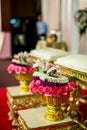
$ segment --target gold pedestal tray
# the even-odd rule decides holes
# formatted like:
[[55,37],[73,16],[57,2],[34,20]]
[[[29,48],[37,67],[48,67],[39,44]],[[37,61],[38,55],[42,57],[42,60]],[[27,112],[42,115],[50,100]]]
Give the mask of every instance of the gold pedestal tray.
[[18,120],[17,121],[18,117],[18,112],[17,114],[18,110],[22,109],[26,109],[34,107],[39,107],[40,105],[40,98],[39,94],[33,94],[28,91],[29,92],[20,92],[20,90],[19,86],[13,86],[11,87],[7,87],[7,102],[10,109],[9,113],[8,114],[10,120],[12,120],[12,126],[17,126]]
[[59,121],[50,121],[45,119],[44,117],[44,113],[46,110],[46,106],[44,107],[35,108],[23,110],[18,111],[18,115],[19,115],[18,119],[19,125],[19,130],[21,129],[22,130],[75,130],[73,129],[72,128],[73,123],[70,117],[66,116],[63,120]]
[[41,95],[41,100],[43,103],[44,101],[47,106],[47,108],[45,114],[45,118],[48,120],[53,121],[57,121],[65,119],[64,118],[64,112],[66,108],[66,104],[68,97],[68,95],[64,96],[66,95],[61,95],[58,97],[49,96]]
[[22,74],[15,74],[15,78],[21,82],[18,83],[20,83],[19,87],[20,85],[20,92],[28,92],[29,90],[29,83],[32,79],[32,73],[23,73],[25,74],[21,73]]
[[[60,65],[58,66],[60,66],[60,70],[63,75],[75,76],[75,77],[81,81],[86,82],[87,84],[87,73],[76,70],[70,68]],[[86,86],[86,88],[87,88],[87,87]]]
[[[82,96],[79,90],[83,90],[82,89],[87,91],[87,72],[82,71],[81,69],[81,72],[79,68],[79,70],[72,69],[70,66],[70,68],[66,66],[66,64],[64,65],[59,64],[60,68],[59,66],[61,73],[61,74],[70,76],[74,76],[76,79],[77,87],[78,85],[77,91],[77,95],[73,95],[71,94],[72,96],[70,98],[70,103],[71,101],[70,106],[70,113],[71,113],[70,115],[73,120],[77,125],[79,128],[77,129],[82,130],[86,130],[87,128],[87,116],[85,120],[83,120],[84,116],[80,113],[82,112],[79,112],[79,109],[80,103],[84,103],[87,104],[87,99],[86,101],[85,97]],[[80,115],[80,120],[78,119],[79,117]],[[64,64],[64,62],[62,63]],[[84,69],[83,67],[82,69]],[[77,61],[78,63],[78,60]],[[86,96],[87,98],[87,95]]]

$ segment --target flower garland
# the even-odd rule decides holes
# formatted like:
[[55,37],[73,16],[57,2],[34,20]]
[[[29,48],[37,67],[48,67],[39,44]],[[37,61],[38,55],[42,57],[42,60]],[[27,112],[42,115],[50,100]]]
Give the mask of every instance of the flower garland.
[[14,73],[18,74],[23,73],[23,74],[27,73],[31,73],[35,71],[35,69],[31,66],[22,66],[11,63],[8,67],[7,70],[9,74]]
[[20,65],[25,65],[32,66],[32,65],[34,62],[32,58],[30,57],[29,53],[25,51],[26,52],[19,52],[19,53],[14,55],[12,59],[12,63],[16,63]]
[[10,65],[8,66],[7,70],[9,74],[14,73],[18,74],[23,73],[23,74],[27,73],[31,73],[35,71],[35,67],[34,69],[32,66],[34,62],[31,57],[30,57],[28,52],[21,52],[19,53],[14,55]]
[[[64,78],[65,80],[65,82],[60,81],[59,83],[59,81],[60,77],[62,80],[63,76],[59,73],[58,69],[59,71],[58,67],[56,67],[52,64],[45,61],[44,62],[39,60],[38,59],[37,64],[33,65],[38,69],[35,70],[37,71],[33,73],[33,80],[31,81],[29,85],[29,89],[31,92],[32,93],[36,93],[43,94],[47,96],[53,96],[57,97],[61,95],[61,94],[66,95],[71,91],[76,89],[76,84],[74,80],[66,80],[69,78]],[[42,78],[43,76],[46,77],[46,75],[50,77],[53,77],[53,79],[55,78],[57,82],[53,82],[52,80],[50,81],[47,79]],[[38,72],[40,73],[35,73]]]
[[35,93],[44,94],[47,96],[53,96],[58,97],[62,94],[65,95],[69,94],[67,93],[69,92],[76,89],[76,83],[74,81],[68,82],[68,83],[64,85],[65,84],[62,85],[61,83],[58,87],[57,85],[53,86],[54,85],[50,86],[49,84],[45,86],[43,85],[41,80],[35,80],[31,81],[31,83],[29,84],[29,88],[31,92],[31,93]]
[[78,10],[75,15],[75,20],[77,24],[79,31],[80,35],[82,35],[86,32],[87,26],[87,9],[83,9],[85,10]]

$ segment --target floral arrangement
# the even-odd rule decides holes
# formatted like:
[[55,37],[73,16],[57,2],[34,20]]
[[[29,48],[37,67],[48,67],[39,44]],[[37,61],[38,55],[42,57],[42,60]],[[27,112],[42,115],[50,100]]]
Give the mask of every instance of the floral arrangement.
[[29,53],[25,51],[26,52],[19,52],[19,53],[14,55],[12,61],[12,63],[17,63],[18,64],[25,65],[32,66],[34,62],[32,58],[30,57]]
[[21,52],[19,53],[14,55],[10,65],[9,65],[7,69],[9,71],[7,72],[11,74],[12,73],[21,74],[19,73],[24,73],[25,75],[26,71],[28,73],[36,71],[34,70],[36,69],[32,67],[32,66],[34,62],[32,58],[30,57],[28,52]]
[[[52,64],[47,62],[43,62],[41,61],[40,63],[39,59],[35,65],[34,63],[34,67],[36,67],[36,71],[33,74],[33,79],[30,83],[29,85],[29,89],[32,93],[36,93],[43,94],[49,96],[53,96],[57,97],[61,95],[61,94],[66,95],[72,90],[75,90],[76,88],[76,84],[74,80],[68,81],[70,80],[66,77],[61,75],[59,70],[59,66],[55,66]],[[57,80],[54,80],[55,79]]]
[[85,10],[78,10],[75,15],[75,20],[77,24],[79,31],[80,35],[84,34],[86,32],[87,26],[87,9],[83,9]]

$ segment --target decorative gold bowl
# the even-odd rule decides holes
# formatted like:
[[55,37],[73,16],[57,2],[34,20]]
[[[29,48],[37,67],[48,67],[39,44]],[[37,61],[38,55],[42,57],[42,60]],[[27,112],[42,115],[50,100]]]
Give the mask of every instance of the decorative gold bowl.
[[29,80],[27,81],[32,80],[32,74],[34,73],[24,73],[16,74],[15,72],[15,78],[18,80]]
[[61,95],[58,97],[49,96],[41,95],[41,102],[45,102],[46,106],[47,104],[47,109],[45,113],[45,117],[47,120],[54,121],[59,121],[64,119],[64,110],[66,109],[66,105],[67,101],[69,95]]
[[15,72],[15,78],[20,81],[20,91],[23,92],[28,92],[29,90],[29,83],[32,79],[32,74],[34,73],[24,73],[16,74]]

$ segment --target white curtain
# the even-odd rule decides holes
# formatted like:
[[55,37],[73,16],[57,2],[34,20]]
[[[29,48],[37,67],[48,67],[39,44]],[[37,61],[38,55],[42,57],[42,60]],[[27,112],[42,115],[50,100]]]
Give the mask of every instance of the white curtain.
[[60,29],[60,24],[61,22],[60,13],[61,15],[60,11],[61,13],[60,8],[61,10],[60,1],[62,0],[41,0],[42,12],[43,21],[45,21],[47,23],[48,27],[49,30],[54,29]]
[[84,9],[87,8],[87,0],[80,0],[80,9]]
[[74,17],[75,13],[79,8],[79,0],[62,0],[62,21],[61,19],[62,23],[62,28],[61,26],[62,30],[62,40],[66,41],[66,42],[68,46],[69,51],[72,53],[78,53],[79,41],[78,30],[75,24]]
[[0,33],[1,31],[1,0],[0,1]]
[[[87,54],[87,30],[86,33],[80,37],[80,42],[79,49],[79,53],[86,54]],[[86,9],[87,7],[87,0],[80,0],[80,5],[79,9]]]

